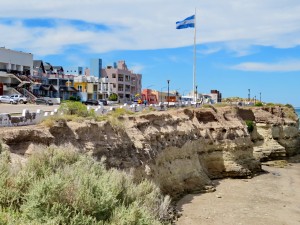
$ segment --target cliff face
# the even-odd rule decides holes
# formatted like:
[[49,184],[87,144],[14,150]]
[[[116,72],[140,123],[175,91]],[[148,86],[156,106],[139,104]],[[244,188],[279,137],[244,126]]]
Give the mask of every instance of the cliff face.
[[239,109],[239,116],[244,120],[251,120],[255,121],[255,125],[254,130],[251,134],[251,139],[253,143],[253,154],[255,158],[261,161],[270,160],[294,155],[300,153],[299,120],[293,109],[285,107],[264,107],[260,108],[252,108],[251,110]]
[[[91,154],[99,159],[106,158],[107,166],[128,170],[137,179],[149,178],[158,183],[164,192],[174,196],[190,191],[200,190],[211,183],[211,179],[232,176],[230,177],[249,176],[260,170],[259,160],[290,154],[299,153],[298,119],[288,119],[283,110],[280,115],[280,109],[269,111],[263,108],[241,109],[229,107],[209,108],[170,110],[166,112],[156,112],[119,118],[118,124],[112,125],[108,122],[88,122],[80,123],[59,121],[50,128],[35,126],[0,129],[2,140],[14,154],[29,154],[41,147],[53,145],[68,148],[72,148],[85,153]],[[253,132],[249,133],[245,121],[249,119],[256,122]]]

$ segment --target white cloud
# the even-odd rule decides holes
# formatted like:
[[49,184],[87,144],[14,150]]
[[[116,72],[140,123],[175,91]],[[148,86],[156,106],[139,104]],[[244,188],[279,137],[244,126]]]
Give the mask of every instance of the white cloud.
[[207,55],[216,53],[220,51],[221,50],[223,49],[220,47],[211,47],[213,48],[209,48],[198,51],[202,54]]
[[280,48],[287,48],[300,45],[300,2],[296,0],[238,0],[221,0],[209,2],[205,0],[192,1],[178,0],[83,0],[45,0],[41,1],[29,0],[21,2],[16,0],[2,2],[0,12],[0,18],[59,18],[81,20],[97,24],[102,24],[111,28],[109,31],[85,30],[74,27],[70,24],[60,23],[56,27],[42,28],[29,28],[18,22],[8,25],[0,25],[1,34],[0,43],[10,48],[25,48],[35,54],[42,55],[61,53],[69,45],[80,45],[85,46],[87,51],[100,53],[115,50],[130,50],[153,49],[181,47],[193,44],[193,29],[175,30],[175,22],[184,18],[194,13],[193,7],[197,6],[197,43],[223,43],[222,48],[228,48],[240,55],[248,54],[251,45],[273,46]]
[[135,73],[142,73],[143,69],[144,71],[145,66],[141,64],[138,63],[134,64],[136,63],[129,65],[128,68],[129,69],[133,71]]
[[236,70],[246,71],[265,72],[289,72],[300,71],[300,60],[292,60],[288,61],[283,61],[275,63],[265,63],[251,62],[247,62],[232,66],[231,69]]

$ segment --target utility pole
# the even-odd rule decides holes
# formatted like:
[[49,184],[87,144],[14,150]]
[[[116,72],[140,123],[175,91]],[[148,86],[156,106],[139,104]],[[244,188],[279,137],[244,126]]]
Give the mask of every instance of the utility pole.
[[167,98],[168,104],[168,108],[169,106],[169,84],[170,80],[167,80],[168,86],[168,100]]

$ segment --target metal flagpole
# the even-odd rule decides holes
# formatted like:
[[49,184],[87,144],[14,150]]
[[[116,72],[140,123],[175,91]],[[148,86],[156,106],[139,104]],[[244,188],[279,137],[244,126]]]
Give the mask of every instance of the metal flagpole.
[[195,89],[196,85],[196,7],[195,10],[194,25],[194,56],[193,71],[193,94],[194,100],[196,103],[197,98]]

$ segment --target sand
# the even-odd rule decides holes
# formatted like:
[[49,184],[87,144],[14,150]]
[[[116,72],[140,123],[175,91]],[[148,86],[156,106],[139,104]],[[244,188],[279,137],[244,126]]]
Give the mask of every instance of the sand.
[[215,180],[216,188],[215,192],[201,194],[187,195],[178,202],[177,207],[182,214],[176,223],[176,225],[259,225],[300,225],[300,163],[290,163],[287,167],[281,168],[263,166],[264,173],[257,176],[251,179],[231,179]]

